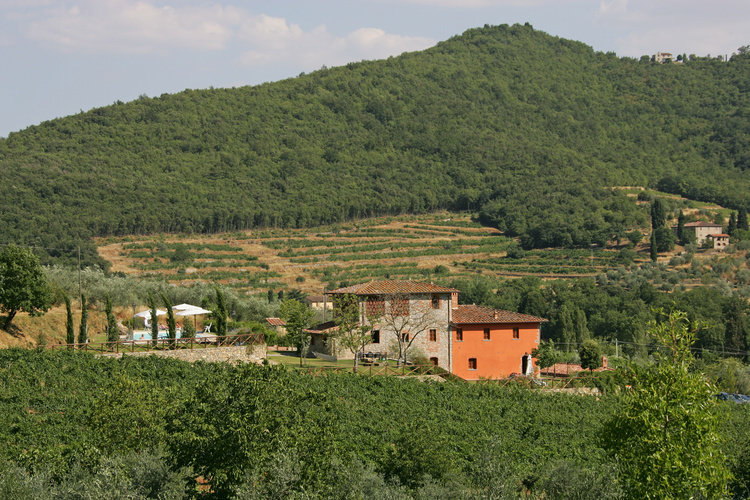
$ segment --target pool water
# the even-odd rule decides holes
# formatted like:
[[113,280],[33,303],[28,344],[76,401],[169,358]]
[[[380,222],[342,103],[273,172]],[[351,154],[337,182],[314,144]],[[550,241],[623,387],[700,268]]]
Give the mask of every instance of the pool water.
[[[145,332],[133,331],[133,340],[152,340],[152,336],[150,332]],[[168,331],[159,331],[158,335],[158,339],[168,339],[169,337]],[[181,338],[181,332],[179,329],[176,333],[176,338]]]

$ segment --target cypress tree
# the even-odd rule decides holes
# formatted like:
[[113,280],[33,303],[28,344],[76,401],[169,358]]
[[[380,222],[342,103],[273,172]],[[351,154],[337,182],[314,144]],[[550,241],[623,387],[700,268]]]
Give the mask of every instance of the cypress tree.
[[[162,294],[161,297],[167,313],[168,339],[172,340],[176,339],[176,323],[173,309],[171,303],[165,294]],[[171,343],[173,346],[174,344],[172,341]]]
[[225,300],[223,293],[218,286],[215,287],[216,297],[216,309],[213,314],[216,316],[217,328],[217,336],[227,336],[227,310]]
[[684,228],[685,218],[683,212],[680,210],[678,217],[677,233],[677,237],[680,244],[684,244]]
[[106,294],[105,311],[107,319],[107,342],[116,342],[119,338],[119,331],[118,331],[116,319],[113,313],[113,309],[110,295]]
[[652,229],[656,229],[661,227],[666,224],[666,211],[662,201],[658,198],[655,198],[651,205],[651,211]]
[[734,236],[735,233],[737,228],[737,221],[735,216],[735,212],[731,212],[729,218],[727,232],[730,236]]
[[738,212],[737,221],[737,229],[744,231],[748,231],[749,229],[748,224],[747,211],[745,207],[741,207]]
[[650,244],[650,257],[653,262],[656,262],[658,257],[657,248],[656,231],[652,230]]
[[157,346],[158,340],[158,323],[156,306],[156,302],[152,293],[149,291],[147,299],[147,304],[150,310],[151,316],[151,330],[152,342],[154,346]]
[[66,309],[66,344],[75,344],[75,336],[74,329],[73,318],[70,299],[66,294],[64,297]]
[[269,289],[267,293],[267,299],[269,303],[272,303],[274,301],[275,295],[273,291],[274,290]]
[[83,344],[87,343],[88,338],[87,333],[87,321],[88,315],[86,297],[82,293],[81,298],[81,321],[79,327],[78,343]]

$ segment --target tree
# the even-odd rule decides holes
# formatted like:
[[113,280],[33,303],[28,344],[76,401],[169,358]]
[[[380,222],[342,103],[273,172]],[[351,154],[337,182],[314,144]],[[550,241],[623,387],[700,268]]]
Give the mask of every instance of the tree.
[[176,323],[174,313],[171,302],[165,294],[161,294],[162,301],[164,305],[167,312],[167,317],[168,337],[171,341],[170,343],[173,347],[176,337]]
[[650,247],[650,257],[651,261],[656,262],[658,258],[657,245],[656,231],[652,230],[651,234]]
[[748,225],[747,211],[745,207],[741,207],[738,211],[737,220],[737,229],[744,231],[748,231],[750,229]]
[[119,338],[119,331],[117,327],[117,322],[115,317],[113,313],[111,298],[109,294],[107,294],[105,304],[105,310],[107,321],[107,338],[108,342],[116,342]]
[[287,335],[291,337],[297,346],[300,358],[300,366],[302,366],[302,359],[306,356],[309,345],[309,336],[304,330],[309,327],[315,313],[308,307],[304,304],[294,299],[288,299],[283,301],[280,307],[280,316],[286,323]]
[[684,231],[685,217],[681,209],[679,212],[678,218],[677,231],[677,239],[679,240],[680,244],[684,244]]
[[353,371],[356,373],[358,369],[358,355],[371,340],[371,336],[372,324],[378,320],[374,317],[370,317],[365,321],[361,321],[361,309],[360,304],[356,295],[345,294],[337,297],[334,322],[335,321],[337,329],[335,340],[354,355],[354,362]]
[[87,321],[88,317],[87,303],[86,296],[82,294],[81,297],[81,319],[79,327],[78,344],[83,344],[87,343],[88,339]]
[[33,315],[42,314],[48,310],[52,301],[52,294],[43,270],[38,259],[31,251],[27,249],[9,245],[0,252],[0,309],[7,314],[3,328],[7,330],[18,312],[23,311]]
[[397,356],[399,366],[408,362],[408,352],[412,345],[419,335],[432,328],[437,328],[439,322],[429,300],[410,300],[409,294],[390,294],[382,296],[383,304],[382,311],[376,324],[380,326],[381,331],[390,332],[395,338],[398,351]]
[[65,294],[64,298],[66,309],[66,344],[75,344],[75,339],[73,317],[70,298]]
[[622,406],[605,425],[602,437],[603,445],[615,455],[620,466],[627,498],[723,498],[727,496],[727,483],[730,477],[719,434],[719,414],[713,410],[716,404],[712,396],[715,389],[702,374],[689,370],[693,360],[691,352],[698,326],[690,322],[685,312],[673,311],[667,314],[662,310],[656,310],[662,320],[651,323],[650,334],[663,349],[656,353],[657,363],[643,368],[631,367],[631,388],[624,393]]
[[730,215],[728,223],[727,232],[730,236],[734,236],[736,232],[737,228],[737,222],[735,212],[731,212]]
[[578,350],[581,367],[593,371],[593,369],[598,368],[602,365],[602,350],[600,345],[596,340],[588,339],[582,343]]
[[674,249],[675,243],[675,237],[674,233],[670,227],[663,226],[653,231],[656,235],[657,248],[657,252],[668,252]]
[[532,350],[532,355],[536,360],[537,366],[541,369],[552,366],[562,361],[564,357],[564,353],[556,348],[552,339],[545,341],[541,341],[538,347]]
[[227,316],[228,314],[224,295],[220,288],[216,285],[215,289],[216,297],[216,307],[212,314],[216,321],[216,331],[218,336],[227,336]]
[[150,322],[152,342],[154,347],[156,347],[158,343],[158,318],[157,314],[156,301],[154,297],[152,292],[148,291],[147,304],[150,310]]
[[663,203],[660,198],[655,198],[651,204],[651,222],[652,230],[664,226],[666,223],[666,211]]

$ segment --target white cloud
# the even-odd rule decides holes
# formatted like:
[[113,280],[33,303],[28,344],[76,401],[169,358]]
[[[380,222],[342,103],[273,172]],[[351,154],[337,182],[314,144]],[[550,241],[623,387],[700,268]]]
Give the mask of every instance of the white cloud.
[[96,1],[84,1],[70,7],[60,7],[47,11],[44,17],[30,23],[28,33],[32,39],[53,44],[63,49],[73,51],[135,53],[146,53],[178,47],[183,48],[216,50],[224,48],[232,35],[232,26],[238,23],[242,13],[233,7],[210,6],[206,7],[182,7],[160,6],[144,1],[122,0],[100,0]]
[[369,27],[357,29],[343,36],[336,36],[330,33],[324,25],[305,32],[297,24],[289,24],[283,19],[260,16],[243,25],[241,38],[250,45],[250,49],[245,51],[240,59],[243,64],[262,64],[281,61],[302,66],[308,69],[316,69],[323,65],[334,66],[357,60],[382,58],[408,51],[419,50],[432,46],[437,42],[431,38],[405,36],[386,33],[381,29]]
[[240,62],[247,65],[275,63],[301,65],[308,69],[314,69],[323,65],[338,65],[353,60],[381,58],[407,51],[418,50],[434,45],[435,39],[405,36],[387,33],[381,29],[369,27],[358,28],[344,35],[334,35],[323,25],[306,30],[284,18],[252,13],[242,8],[218,5],[202,6],[158,5],[156,0],[79,0],[78,3],[44,10],[42,16],[29,22],[27,32],[30,38],[68,52],[101,53],[163,53],[175,49],[202,50],[237,50],[241,53]]
[[623,55],[635,56],[663,51],[703,55],[709,54],[718,55],[748,43],[750,31],[750,3],[745,0],[724,0],[720,2],[707,2],[700,0],[661,0],[657,2],[650,0],[601,0],[597,20],[619,34],[616,41],[617,52]]

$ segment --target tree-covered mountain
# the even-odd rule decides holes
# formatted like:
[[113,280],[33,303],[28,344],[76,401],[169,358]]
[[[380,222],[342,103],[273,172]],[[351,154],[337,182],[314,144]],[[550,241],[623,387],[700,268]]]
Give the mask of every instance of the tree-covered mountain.
[[5,193],[0,199],[2,239],[53,248],[52,256],[73,257],[77,241],[96,235],[176,231],[210,232],[268,226],[300,227],[375,215],[443,209],[479,210],[481,219],[513,235],[523,235],[529,245],[586,245],[619,234],[640,217],[630,202],[610,189],[613,185],[646,184],[735,207],[745,205],[750,184],[750,53],[744,48],[730,59],[691,57],[685,63],[663,65],[597,52],[581,43],[550,36],[527,25],[503,25],[470,30],[430,49],[377,61],[353,63],[274,83],[231,89],[193,90],[104,107],[31,127],[0,141],[0,177]]

